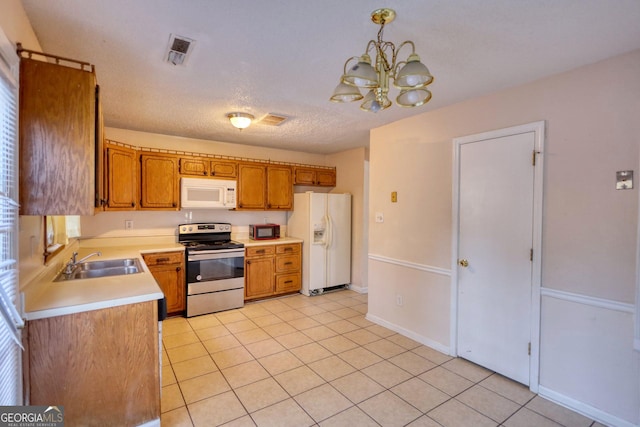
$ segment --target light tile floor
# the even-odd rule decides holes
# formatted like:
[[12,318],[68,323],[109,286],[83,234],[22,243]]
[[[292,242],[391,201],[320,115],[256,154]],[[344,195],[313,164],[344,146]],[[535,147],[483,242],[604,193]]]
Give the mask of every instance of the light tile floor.
[[367,296],[346,289],[312,297],[297,295],[247,304],[244,308],[186,319],[180,317],[167,319],[163,325],[162,426],[340,426],[427,426],[462,427],[466,426],[549,427],[600,426],[600,424],[537,396],[521,385],[465,360],[448,356],[366,320]]

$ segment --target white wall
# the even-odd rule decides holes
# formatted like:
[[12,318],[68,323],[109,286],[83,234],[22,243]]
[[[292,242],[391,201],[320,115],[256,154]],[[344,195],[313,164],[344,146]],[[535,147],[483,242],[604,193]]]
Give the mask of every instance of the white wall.
[[[373,130],[370,145],[371,178],[370,209],[369,317],[408,332],[441,349],[448,349],[450,295],[447,281],[451,266],[451,213],[452,138],[543,120],[546,126],[542,261],[542,300],[540,376],[540,390],[558,400],[614,425],[640,424],[640,374],[638,368],[640,353],[632,350],[635,301],[638,210],[638,189],[615,191],[615,171],[638,170],[640,123],[640,50],[534,82],[422,114]],[[398,204],[389,203],[389,191],[398,191]],[[396,306],[396,295],[400,292],[405,294],[403,307]],[[375,212],[384,213],[384,223],[374,223]]]

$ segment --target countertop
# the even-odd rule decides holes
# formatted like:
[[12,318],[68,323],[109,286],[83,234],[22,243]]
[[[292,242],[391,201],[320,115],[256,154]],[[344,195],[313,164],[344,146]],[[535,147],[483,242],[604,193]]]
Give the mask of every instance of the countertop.
[[[24,315],[27,320],[33,320],[112,307],[161,299],[164,295],[143,260],[141,254],[145,253],[171,251],[184,251],[184,246],[177,243],[165,243],[124,246],[99,245],[95,241],[81,244],[77,250],[79,259],[95,251],[101,251],[101,256],[94,256],[87,261],[129,258],[138,258],[143,269],[142,273],[100,278],[82,279],[58,282],[53,282],[60,268],[48,268],[45,273],[27,285],[23,291],[24,295]],[[61,261],[68,261],[68,257]]]
[[303,243],[303,239],[292,237],[282,237],[278,239],[262,240],[253,240],[246,237],[233,237],[232,235],[233,240],[243,244],[247,247],[256,246],[272,245],[277,244]]
[[[27,320],[33,320],[118,306],[161,299],[164,295],[141,257],[143,253],[178,251],[184,251],[184,245],[170,241],[161,241],[154,243],[138,238],[138,245],[133,245],[131,239],[90,239],[76,243],[77,260],[93,252],[100,251],[103,255],[91,257],[88,261],[128,258],[138,258],[143,269],[141,273],[127,275],[56,282],[53,281],[68,259],[68,255],[61,254],[56,265],[50,266],[37,278],[27,285],[23,291],[24,297],[24,315]],[[233,240],[243,243],[245,247],[297,243],[303,243],[302,239],[287,237],[270,240],[250,240],[247,235],[232,236]]]

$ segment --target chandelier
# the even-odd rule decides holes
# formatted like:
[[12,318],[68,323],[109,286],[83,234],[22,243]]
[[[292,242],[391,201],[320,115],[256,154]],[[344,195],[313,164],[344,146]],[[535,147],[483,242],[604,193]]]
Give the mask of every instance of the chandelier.
[[[397,47],[391,42],[382,40],[384,26],[394,20],[396,14],[394,10],[386,8],[381,8],[372,12],[371,19],[375,24],[380,25],[376,40],[369,40],[364,55],[351,57],[345,62],[343,75],[330,100],[334,102],[350,102],[364,99],[358,88],[369,90],[360,107],[363,111],[377,112],[391,106],[392,102],[388,99],[389,85],[389,80],[393,78],[393,86],[399,89],[400,93],[396,98],[396,104],[405,107],[415,107],[423,105],[431,99],[431,93],[426,87],[433,82],[433,77],[426,66],[420,62],[420,58],[415,52],[415,44],[411,41],[404,41]],[[405,61],[396,62],[399,51],[406,45],[411,46],[412,51]],[[371,63],[370,50],[375,48],[375,66]],[[348,68],[354,60],[355,64]]]

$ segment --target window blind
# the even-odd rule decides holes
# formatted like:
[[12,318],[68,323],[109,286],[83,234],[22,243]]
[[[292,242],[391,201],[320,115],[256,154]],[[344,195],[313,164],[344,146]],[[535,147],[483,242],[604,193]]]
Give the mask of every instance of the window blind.
[[21,343],[20,328],[24,325],[18,310],[18,264],[17,260],[18,248],[17,236],[18,222],[18,168],[17,163],[18,137],[17,133],[18,73],[19,60],[14,47],[8,40],[0,27],[0,405],[22,405],[21,376]]

